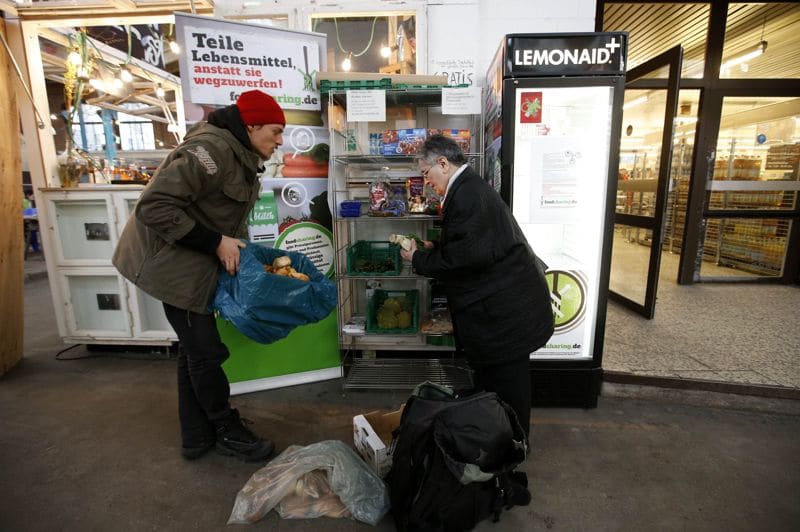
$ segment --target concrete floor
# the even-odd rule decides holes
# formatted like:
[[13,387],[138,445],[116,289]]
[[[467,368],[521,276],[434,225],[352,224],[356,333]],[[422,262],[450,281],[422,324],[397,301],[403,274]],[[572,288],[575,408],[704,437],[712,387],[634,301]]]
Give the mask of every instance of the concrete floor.
[[[54,355],[65,347],[57,335],[47,279],[39,277],[26,283],[25,359],[0,381],[0,530],[23,531],[231,530],[226,524],[236,493],[258,467],[213,454],[191,463],[180,459],[174,383],[174,362],[163,355],[93,353],[80,346],[63,354],[76,360],[58,361]],[[605,385],[597,409],[534,409],[533,453],[523,467],[531,478],[534,503],[503,514],[499,524],[482,523],[477,531],[575,531],[680,530],[703,531],[800,530],[800,402],[699,392],[682,392],[633,386]],[[256,431],[275,440],[278,448],[330,439],[350,442],[352,415],[377,408],[394,408],[406,399],[405,392],[342,392],[340,380],[327,382],[237,396],[233,401],[255,424]],[[283,521],[273,512],[257,524],[241,528],[267,530],[370,530],[369,524],[324,518],[304,521]],[[394,530],[388,517],[373,529]]]
[[[709,283],[677,285],[678,255],[662,252],[661,264],[654,320],[648,320],[619,304],[610,302],[608,306],[603,361],[604,370],[635,376],[645,376],[682,381],[726,383],[752,388],[761,387],[760,393],[784,394],[791,393],[796,397],[800,387],[800,290],[798,285]],[[611,288],[639,302],[643,302],[649,248],[617,238],[613,248]],[[716,268],[704,262],[703,270]]]

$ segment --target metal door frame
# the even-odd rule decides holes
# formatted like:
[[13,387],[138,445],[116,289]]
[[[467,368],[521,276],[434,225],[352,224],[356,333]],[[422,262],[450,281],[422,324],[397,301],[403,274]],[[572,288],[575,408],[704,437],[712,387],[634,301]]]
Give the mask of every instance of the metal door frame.
[[630,88],[640,78],[665,67],[669,69],[666,101],[656,196],[654,217],[620,213],[614,213],[614,224],[621,224],[633,227],[651,230],[652,236],[644,305],[609,289],[609,298],[631,309],[650,320],[654,317],[661,255],[664,233],[664,221],[672,159],[674,119],[677,114],[683,49],[679,44],[629,71],[626,77],[626,88]]

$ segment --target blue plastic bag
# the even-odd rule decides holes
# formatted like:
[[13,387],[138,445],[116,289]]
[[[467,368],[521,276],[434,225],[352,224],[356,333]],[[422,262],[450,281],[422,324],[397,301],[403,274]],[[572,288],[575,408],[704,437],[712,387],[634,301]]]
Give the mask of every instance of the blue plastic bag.
[[[327,316],[335,308],[337,297],[336,285],[317,270],[316,266],[302,253],[267,248],[245,240],[247,246],[241,249],[239,270],[235,276],[231,276],[223,269],[219,274],[217,290],[212,305],[212,310],[218,311],[225,320],[229,321],[242,333],[256,342],[268,344],[285,337],[297,326],[319,321]],[[293,268],[309,276],[310,281],[303,281],[280,275],[270,274],[264,271],[264,264],[271,264],[275,258],[286,255],[291,258]]]

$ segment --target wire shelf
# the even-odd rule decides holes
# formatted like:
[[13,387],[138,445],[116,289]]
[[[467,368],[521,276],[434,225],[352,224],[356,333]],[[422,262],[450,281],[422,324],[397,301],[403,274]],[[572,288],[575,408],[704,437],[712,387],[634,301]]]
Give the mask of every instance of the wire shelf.
[[464,360],[454,359],[408,359],[404,358],[372,359],[359,358],[354,360],[345,380],[344,389],[394,389],[411,390],[421,383],[427,381],[448,386],[457,391],[464,391],[471,390],[473,386],[472,371]]

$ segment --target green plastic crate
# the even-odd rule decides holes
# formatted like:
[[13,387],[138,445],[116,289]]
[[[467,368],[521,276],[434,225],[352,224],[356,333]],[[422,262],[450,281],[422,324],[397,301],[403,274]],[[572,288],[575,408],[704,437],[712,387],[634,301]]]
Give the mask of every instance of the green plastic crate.
[[[390,335],[417,334],[419,330],[418,290],[386,290],[376,289],[368,304],[366,324],[366,332],[370,334],[383,334]],[[411,326],[406,328],[384,329],[378,327],[377,318],[377,314],[385,300],[390,297],[400,299],[405,297],[405,304],[402,308],[407,308],[411,315]]]
[[[347,252],[347,271],[348,275],[359,276],[364,276],[389,275],[387,276],[399,275],[402,269],[402,261],[400,253],[400,247],[387,241],[357,241],[354,245],[349,248]],[[387,268],[382,271],[365,271],[358,266],[360,261],[387,262]]]
[[465,84],[451,85],[429,84],[415,84],[399,83],[395,83],[390,87],[395,89],[418,90],[438,90],[444,88],[465,88],[471,85]]
[[383,79],[371,80],[320,80],[320,90],[322,94],[326,94],[331,90],[348,90],[371,89],[387,89],[391,88],[391,78],[381,78]]
[[442,335],[440,336],[428,336],[426,340],[426,344],[430,345],[441,346],[448,346],[455,347],[455,340],[453,335]]

